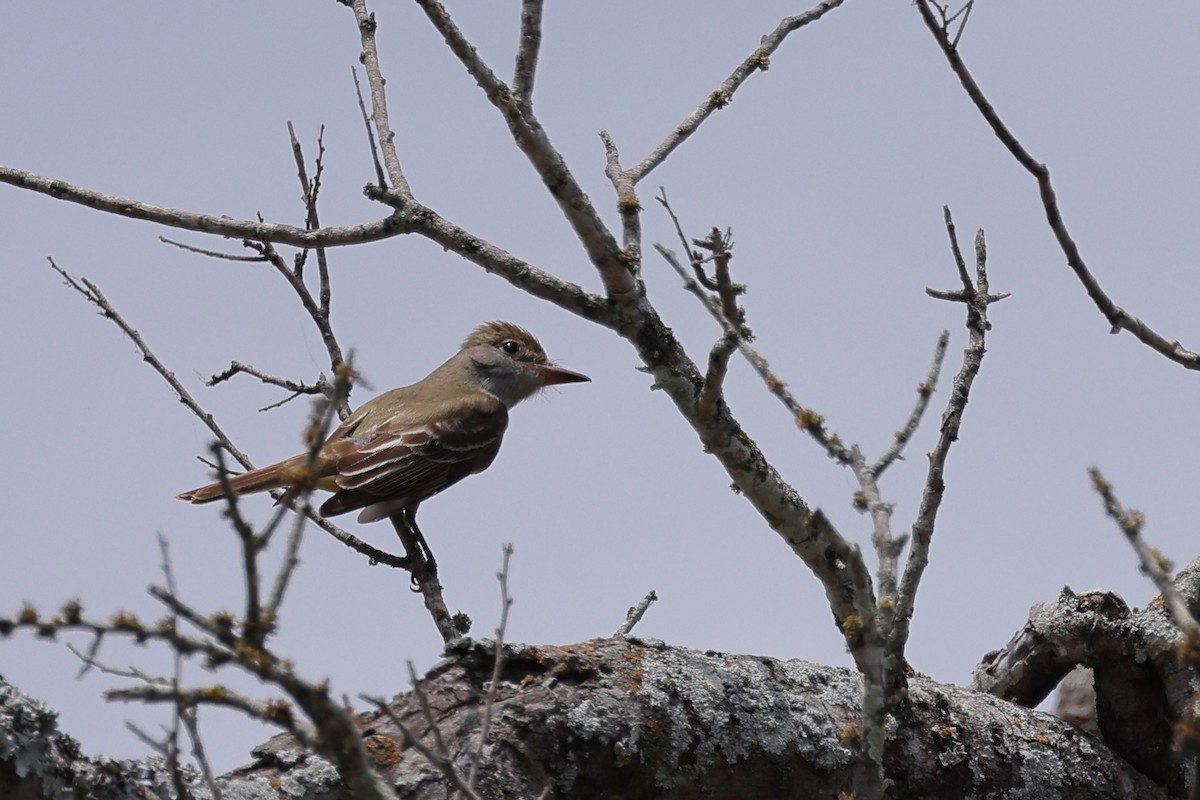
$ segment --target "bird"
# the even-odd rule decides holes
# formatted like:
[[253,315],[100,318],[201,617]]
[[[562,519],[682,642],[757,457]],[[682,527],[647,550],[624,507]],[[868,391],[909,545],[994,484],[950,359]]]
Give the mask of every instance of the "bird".
[[[499,452],[511,408],[549,385],[591,381],[588,376],[554,365],[532,333],[510,322],[495,321],[482,324],[468,335],[458,352],[420,381],[381,394],[360,406],[330,434],[311,460],[308,452],[228,478],[228,488],[235,496],[278,489],[296,490],[311,485],[334,493],[319,508],[320,516],[331,517],[357,510],[360,524],[389,518],[405,543],[407,561],[436,571],[436,564],[415,519],[418,506],[427,499],[491,465]],[[218,482],[180,493],[178,498],[198,505],[227,497],[227,488]],[[422,552],[412,553],[404,533],[411,533]]]

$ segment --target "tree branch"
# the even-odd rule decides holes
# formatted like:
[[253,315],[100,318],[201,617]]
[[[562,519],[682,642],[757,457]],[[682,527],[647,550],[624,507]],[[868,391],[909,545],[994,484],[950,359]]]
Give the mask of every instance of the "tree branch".
[[499,79],[457,27],[442,4],[436,0],[416,0],[447,45],[504,118],[516,143],[534,167],[576,234],[598,271],[609,297],[619,301],[627,301],[637,288],[627,253],[623,254],[615,239],[574,177],[562,156],[554,147],[530,108],[515,100],[509,87]]
[[1034,158],[1005,124],[980,88],[956,49],[957,40],[951,41],[946,27],[940,24],[929,7],[929,0],[917,0],[915,6],[969,97],[999,140],[1021,166],[1035,178],[1047,221],[1070,267],[1093,302],[1109,322],[1112,334],[1126,329],[1140,341],[1167,358],[1189,369],[1200,369],[1200,354],[1186,348],[1177,341],[1169,341],[1136,317],[1129,314],[1112,301],[1088,268],[1076,243],[1065,225],[1047,166]]

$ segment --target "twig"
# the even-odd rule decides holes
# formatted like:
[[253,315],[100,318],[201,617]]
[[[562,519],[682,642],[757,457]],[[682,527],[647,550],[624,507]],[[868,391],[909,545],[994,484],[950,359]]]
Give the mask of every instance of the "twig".
[[728,364],[733,352],[737,349],[740,339],[736,334],[726,331],[710,351],[708,365],[702,389],[697,402],[698,413],[705,415],[712,415],[716,412],[717,406],[723,395],[723,385],[728,369]]
[[430,208],[414,201],[396,197],[393,192],[368,188],[364,190],[368,198],[391,205],[403,214],[403,225],[433,242],[496,275],[532,296],[552,303],[582,318],[615,328],[620,326],[620,314],[605,297],[588,292],[578,285],[561,279],[529,263],[446,219]]
[[[412,190],[403,172],[395,146],[395,136],[390,126],[384,79],[380,67],[376,42],[377,23],[373,13],[368,12],[365,0],[353,0],[347,3],[353,10],[359,31],[362,48],[360,59],[366,73],[370,91],[372,110],[371,118],[378,136],[384,162],[392,190],[406,197],[412,198]],[[384,188],[387,184],[380,176],[380,186]],[[371,151],[374,155],[374,144]]]
[[975,0],[969,0],[953,14],[949,13],[949,4],[938,3],[934,0],[930,0],[931,4],[937,9],[941,18],[941,29],[948,36],[952,23],[961,16],[962,20],[952,42],[952,48],[957,49]]
[[0,165],[0,182],[44,195],[129,219],[144,220],[170,227],[231,238],[244,238],[303,247],[329,247],[368,243],[394,237],[412,230],[408,223],[393,214],[379,220],[348,226],[325,227],[315,232],[289,225],[263,222],[259,220],[239,220],[220,215],[200,213],[154,205],[129,198],[107,194],[27,171]]
[[[241,547],[245,588],[245,610],[242,622],[243,631],[254,641],[255,646],[261,646],[265,635],[260,614],[259,585],[257,563],[258,545],[252,526],[241,516],[238,504],[239,495],[231,487],[228,471],[224,467],[221,448],[215,442],[212,446],[212,452],[218,464],[218,478],[224,493],[224,513],[237,536]],[[168,585],[167,592],[170,597],[177,596],[173,588]]]
[[141,686],[114,690],[105,694],[111,699],[177,703],[185,706],[214,705],[236,708],[288,731],[306,747],[331,760],[356,798],[389,799],[396,797],[390,787],[371,769],[360,734],[350,713],[331,700],[325,687],[298,678],[290,664],[265,649],[255,647],[237,635],[228,615],[201,616],[168,590],[152,586],[150,594],[205,633],[204,637],[184,636],[170,623],[147,625],[130,613],[119,613],[106,622],[86,618],[77,603],[68,603],[53,617],[43,618],[28,604],[14,617],[0,617],[0,635],[7,635],[18,629],[32,629],[44,638],[53,638],[63,631],[84,631],[100,638],[113,635],[126,636],[138,642],[162,641],[183,655],[204,655],[212,667],[232,662],[251,675],[284,691],[311,721],[312,727],[298,720],[287,702],[277,700],[265,702],[248,698],[220,685],[193,689],[177,689],[165,681],[152,680]]
[[1200,354],[1186,348],[1177,341],[1169,341],[1136,317],[1129,314],[1113,302],[1089,270],[1076,243],[1066,227],[1051,180],[1049,169],[1030,154],[1003,121],[980,88],[931,10],[927,0],[918,0],[915,4],[924,21],[971,100],[1000,141],[1010,153],[1036,180],[1047,221],[1070,267],[1093,302],[1109,322],[1112,334],[1126,329],[1140,341],[1167,358],[1189,369],[1200,369]]
[[264,611],[264,615],[267,620],[273,621],[278,618],[278,611],[294,570],[299,564],[299,549],[303,536],[307,516],[306,512],[312,512],[306,501],[304,508],[294,515],[293,522],[287,541],[282,562]]
[[[284,278],[292,288],[303,307],[316,327],[326,348],[332,370],[336,373],[346,361],[337,338],[332,329],[328,307],[322,307],[312,295],[304,281],[301,272],[291,269],[271,243],[245,240],[244,244],[262,255]],[[339,402],[337,409],[340,418],[344,419],[350,415],[348,396]]]
[[737,336],[738,349],[758,374],[766,387],[788,410],[797,426],[815,439],[837,463],[845,465],[850,463],[850,451],[838,435],[829,433],[826,429],[824,417],[816,411],[803,407],[788,390],[785,383],[774,374],[768,363],[738,332],[725,318],[718,300],[706,294],[700,285],[683,266],[674,252],[657,243],[653,246],[683,280],[684,288],[696,295],[713,316],[727,332]]
[[930,399],[936,388],[949,340],[949,331],[944,330],[939,337],[930,369],[926,381],[917,386],[917,401],[903,428],[895,433],[893,444],[869,469],[876,479],[896,460],[902,458],[903,450],[918,427],[928,407]]
[[506,280],[514,286],[589,320],[616,327],[618,316],[605,298],[589,293],[576,284],[559,279],[443,218],[431,209],[414,202],[406,202],[394,191],[368,187],[363,191],[371,199],[391,204],[397,210],[385,218],[352,226],[326,227],[316,231],[307,231],[293,226],[230,218],[154,206],[129,198],[108,195],[30,172],[0,166],[0,182],[129,219],[148,220],[162,225],[231,238],[265,241],[304,248],[331,247],[372,242],[412,233],[418,233]]
[[[172,723],[165,744],[167,759],[175,785],[177,797],[181,800],[191,797],[178,764],[179,738],[180,725],[187,727],[195,749],[197,738],[194,732],[194,715],[191,726],[184,721],[185,711],[179,704],[174,704]],[[157,537],[161,556],[161,568],[167,588],[172,594],[176,594],[176,586],[170,554],[169,542],[160,532]],[[221,795],[206,758],[197,762],[200,766],[204,780],[214,800],[221,800]],[[176,692],[183,684],[183,655],[177,651],[173,651],[173,672],[171,682],[172,687]],[[177,621],[173,616],[169,618],[169,624],[175,627]]]
[[471,800],[479,800],[480,796],[456,770],[438,726],[428,699],[418,680],[411,659],[407,663],[414,694],[417,698],[428,730],[435,742],[432,748],[416,736],[410,727],[398,717],[386,701],[381,698],[364,695],[359,695],[362,699],[373,705],[387,717],[403,735],[406,744],[412,747],[430,762],[446,779],[451,787]]
[[1106,513],[1115,521],[1139,557],[1142,572],[1151,579],[1162,596],[1176,626],[1190,640],[1200,647],[1200,625],[1192,614],[1173,581],[1171,564],[1161,553],[1146,543],[1141,533],[1145,520],[1144,515],[1139,511],[1122,507],[1116,497],[1112,486],[1104,477],[1098,468],[1092,467],[1089,471],[1093,487],[1103,500]]
[[515,100],[510,89],[483,60],[476,49],[460,31],[442,4],[436,0],[416,0],[452,52],[484,92],[486,97],[502,115],[516,143],[535,168],[595,266],[610,298],[622,302],[635,300],[637,285],[629,262],[630,256],[622,250],[567,165],[560,152],[552,145],[543,127],[530,109]]
[[629,636],[635,626],[642,618],[648,609],[650,605],[658,599],[656,592],[651,590],[634,606],[629,608],[626,614],[626,619],[618,629],[613,633],[613,638],[625,638]]
[[[313,179],[309,180],[301,145],[295,134],[293,124],[289,120],[287,126],[298,176],[303,193],[306,212],[305,226],[309,231],[321,228],[317,206],[321,185],[325,150],[323,143],[324,125],[320,128],[317,139],[318,153],[314,163],[315,171]],[[318,266],[320,307],[326,318],[329,312],[330,290],[328,264],[325,248],[316,248]],[[294,270],[297,276],[303,277],[303,269],[309,250],[305,249],[296,255]]]
[[806,12],[783,19],[774,30],[763,36],[757,49],[732,71],[729,77],[715,90],[687,117],[673,128],[671,133],[640,162],[628,171],[628,176],[634,185],[643,179],[680,145],[689,138],[708,117],[728,104],[742,84],[755,72],[768,70],[770,63],[770,57],[790,33],[818,19],[842,4],[843,0],[824,0]]
[[401,566],[409,572],[414,589],[422,594],[425,605],[446,645],[468,634],[471,623],[470,618],[464,614],[451,615],[443,597],[443,588],[431,553],[415,521],[415,512],[403,512],[391,518],[394,529],[400,539],[406,555],[401,559]]
[[262,383],[285,389],[292,392],[296,395],[306,394],[311,395],[319,394],[323,395],[329,392],[328,382],[322,378],[315,384],[311,385],[271,375],[253,366],[235,360],[230,362],[230,366],[221,372],[214,374],[204,382],[206,386],[212,387],[229,380],[237,374],[247,374],[259,379]]
[[[1173,748],[1176,758],[1186,764],[1194,783],[1200,754],[1197,750],[1198,733],[1200,729],[1200,694],[1194,690],[1196,672],[1200,665],[1200,624],[1190,610],[1172,575],[1173,566],[1165,556],[1146,542],[1141,534],[1145,521],[1144,515],[1139,511],[1122,507],[1116,497],[1112,486],[1104,477],[1098,468],[1088,469],[1094,488],[1103,500],[1106,512],[1116,523],[1138,555],[1142,572],[1154,582],[1175,626],[1183,637],[1176,650],[1178,661],[1191,669],[1188,688],[1191,693],[1173,726]],[[1194,784],[1190,796],[1195,799],[1200,792]]]
[[265,260],[260,256],[256,255],[251,256],[231,254],[191,245],[159,235],[158,240],[162,243],[196,254],[212,258],[236,262],[251,263],[260,263]]
[[600,136],[606,152],[606,164],[605,173],[613,184],[617,197],[617,209],[620,214],[622,223],[622,244],[624,256],[629,267],[636,271],[641,262],[641,247],[642,237],[640,221],[643,208],[636,195],[634,183],[630,178],[628,172],[621,168],[619,150],[608,131],[600,131]]
[[279,700],[265,701],[243,695],[224,685],[175,689],[165,684],[149,684],[141,686],[127,687],[108,690],[104,693],[105,699],[127,702],[163,703],[167,702],[193,708],[203,705],[227,708],[240,711],[251,717],[280,727],[295,737],[302,746],[315,752],[320,752],[317,739],[318,731],[296,719],[285,702]]
[[893,505],[882,500],[876,476],[867,465],[859,446],[851,446],[851,468],[859,482],[861,502],[872,518],[872,542],[878,558],[877,578],[880,603],[880,628],[886,632],[891,626],[891,611],[894,607],[896,591],[896,577],[899,556],[908,536],[894,537],[891,531],[891,520]]
[[197,707],[183,708],[176,706],[192,746],[192,755],[200,769],[203,778],[213,800],[222,800],[223,796],[212,769],[202,742],[198,726],[198,712]]
[[[912,531],[912,544],[900,584],[896,602],[895,623],[888,635],[887,648],[897,667],[903,655],[909,632],[911,618],[920,581],[928,562],[928,556],[936,518],[945,490],[944,472],[949,450],[957,438],[973,382],[979,371],[985,351],[986,332],[991,328],[987,318],[988,306],[1009,296],[1005,294],[989,294],[984,233],[981,228],[976,235],[976,278],[960,292],[937,292],[926,290],[932,296],[960,301],[967,305],[968,346],[964,352],[962,364],[953,382],[941,423],[938,441],[930,454],[925,486]],[[949,207],[944,207],[944,218],[959,273],[965,275],[965,265],[962,259]]]
[[474,791],[479,767],[482,762],[483,748],[489,734],[504,660],[504,646],[508,617],[513,601],[508,591],[508,576],[513,547],[511,543],[505,543],[502,548],[502,566],[497,575],[501,596],[501,608],[500,619],[495,631],[495,649],[492,674],[486,695],[483,719],[475,746],[467,781],[467,785]]
[[112,321],[130,338],[141,353],[144,361],[164,378],[180,400],[212,433],[223,448],[232,455],[244,468],[251,469],[252,464],[246,455],[239,450],[208,413],[204,411],[192,396],[149,348],[138,332],[130,326],[109,302],[97,286],[85,278],[81,278],[79,282],[58,266],[52,258],[48,258],[49,265],[62,276],[68,286],[76,291],[101,310],[103,316]]
[[387,178],[381,162],[370,114],[365,105],[356,67],[352,71],[358,105],[367,136],[369,149],[376,175],[377,185],[382,188],[387,186]]
[[517,102],[528,110],[532,103],[532,96],[542,35],[543,0],[523,0],[522,4],[519,46],[517,51],[512,90]]

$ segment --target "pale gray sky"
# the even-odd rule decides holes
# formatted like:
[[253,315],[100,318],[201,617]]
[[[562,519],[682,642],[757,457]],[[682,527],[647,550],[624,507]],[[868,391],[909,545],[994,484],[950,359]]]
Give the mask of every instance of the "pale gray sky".
[[[910,3],[850,2],[793,36],[758,75],[641,187],[646,242],[676,243],[652,195],[664,185],[690,233],[733,227],[736,270],[758,346],[802,402],[822,412],[835,432],[878,455],[907,415],[941,329],[953,332],[947,371],[926,424],[883,484],[900,532],[911,522],[949,379],[965,344],[962,308],[926,298],[923,287],[956,285],[940,211],[950,204],[966,246],[978,226],[987,230],[992,288],[1014,296],[993,310],[989,350],[947,472],[947,492],[908,650],[915,669],[960,684],[984,652],[1004,644],[1035,602],[1053,600],[1062,587],[1115,589],[1137,606],[1154,593],[1088,484],[1086,467],[1102,466],[1125,502],[1147,512],[1149,538],[1180,565],[1194,556],[1197,378],[1108,327],[1068,270],[1045,223],[1033,183],[998,144],[958,86]],[[690,647],[849,663],[818,583],[742,499],[621,341],[414,237],[332,252],[335,329],[377,391],[414,381],[443,360],[478,321],[507,318],[532,328],[553,358],[594,378],[518,407],[497,465],[422,507],[421,523],[439,559],[449,602],[490,636],[497,616],[500,544],[513,541],[511,639],[559,644],[611,633],[646,589],[661,595],[637,631]],[[207,260],[158,243],[159,234],[238,253],[237,243],[159,229],[0,186],[6,288],[0,299],[6,354],[5,548],[0,563],[0,607],[12,614],[27,600],[48,611],[76,596],[97,616],[123,609],[160,616],[144,587],[160,581],[156,532],[170,538],[182,595],[203,611],[241,606],[239,547],[214,506],[190,507],[173,496],[205,480],[206,434],[117,331],[58,281],[44,257],[93,280],[260,465],[296,452],[308,403],[257,413],[280,394],[244,379],[206,390],[202,380],[235,359],[308,381],[325,365],[320,339],[270,267]],[[350,80],[360,47],[351,12],[333,2],[9,3],[0,14],[0,163],[163,206],[300,224],[303,216],[285,124],[293,121],[311,159],[318,125],[326,125],[325,224],[351,224],[381,215],[360,190],[373,176]],[[960,49],[999,112],[1053,174],[1066,219],[1092,269],[1117,302],[1192,349],[1198,349],[1196,223],[1200,210],[1198,7],[1175,0],[1138,15],[1112,3],[980,1]],[[663,2],[549,3],[535,103],[544,126],[610,224],[618,225],[597,132],[610,130],[629,164],[642,156],[721,82],[796,3]],[[418,197],[447,217],[555,274],[599,291],[597,276],[500,119],[413,4],[375,7],[400,154]],[[439,638],[403,573],[375,567],[318,531],[309,533],[275,648],[340,695],[405,690],[405,658],[426,669],[439,658]],[[167,712],[106,705],[99,694],[120,681],[98,674],[75,682],[78,663],[64,647],[20,635],[0,644],[0,674],[54,706],[89,751],[128,757],[145,753],[123,720],[157,731]],[[857,542],[869,544],[869,521],[851,510],[852,476],[833,465],[735,358],[728,391],[735,412],[785,477]],[[643,264],[652,299],[699,360],[718,336],[712,321],[655,255]],[[453,15],[501,75],[510,75],[519,3],[450,3]],[[270,732],[229,713],[206,713],[206,742],[220,771],[236,765]],[[171,658],[159,648],[105,647],[107,661],[167,674]],[[349,527],[381,548],[396,546],[389,526]],[[244,504],[264,520],[268,503]],[[221,674],[250,693],[262,687]],[[213,679],[192,665],[191,683]]]

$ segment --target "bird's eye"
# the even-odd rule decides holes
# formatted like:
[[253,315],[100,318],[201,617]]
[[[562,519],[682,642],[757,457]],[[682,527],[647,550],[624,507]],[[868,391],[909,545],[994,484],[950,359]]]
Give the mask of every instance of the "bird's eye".
[[520,344],[514,340],[507,340],[502,342],[500,346],[503,351],[511,355],[518,353],[521,349]]

